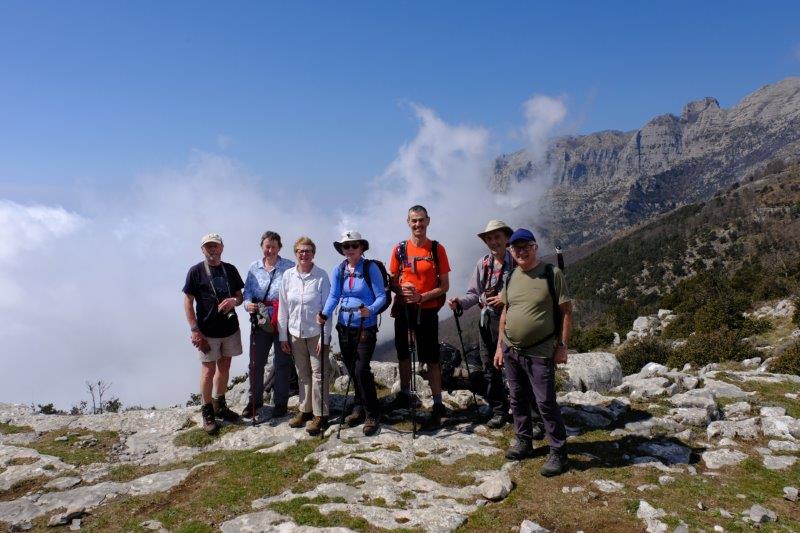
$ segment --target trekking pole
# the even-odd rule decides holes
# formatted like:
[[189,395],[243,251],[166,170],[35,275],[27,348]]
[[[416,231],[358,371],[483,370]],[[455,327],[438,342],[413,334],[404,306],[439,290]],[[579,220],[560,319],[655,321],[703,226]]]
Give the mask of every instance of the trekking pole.
[[[326,378],[324,362],[328,355],[324,351],[324,333],[326,321],[327,321],[325,316],[320,310],[318,316],[322,322],[319,341],[319,350],[322,381],[322,389],[321,393],[322,395],[321,402],[324,408],[326,387]],[[324,431],[320,431],[320,437],[324,438]],[[313,385],[312,387],[312,397],[313,395]]]
[[459,318],[463,315],[463,309],[460,304],[453,311],[454,316],[462,352],[462,359],[467,371],[468,376],[467,377],[469,383],[470,391],[472,394],[474,404],[477,412],[478,406],[474,390],[473,391],[472,385],[471,374],[468,361],[462,334],[462,331]]
[[257,330],[258,316],[256,312],[252,312],[250,315],[251,331],[250,354],[249,376],[250,386],[250,400],[252,412],[251,424],[253,427],[257,425],[256,418],[256,408],[254,380],[256,352],[257,350],[255,336]]
[[416,397],[417,393],[416,386],[416,339],[410,323],[410,317],[407,305],[403,305],[406,320],[408,340],[408,345],[411,362],[411,379],[409,391],[409,399],[412,421],[412,442],[416,437]]

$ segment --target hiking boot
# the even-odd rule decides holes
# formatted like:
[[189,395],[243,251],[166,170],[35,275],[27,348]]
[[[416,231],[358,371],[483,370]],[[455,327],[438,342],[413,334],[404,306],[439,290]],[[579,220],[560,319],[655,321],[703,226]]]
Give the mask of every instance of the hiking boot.
[[212,399],[212,404],[215,416],[229,422],[236,422],[240,421],[240,416],[228,407],[226,402],[225,395]]
[[306,429],[308,434],[314,436],[318,435],[328,427],[328,416],[314,416],[312,421],[308,425]]
[[545,462],[540,469],[540,474],[546,477],[550,477],[558,475],[566,471],[568,465],[566,451],[564,450],[552,450],[552,448]]
[[264,405],[256,405],[255,410],[253,407],[252,403],[248,402],[247,406],[243,409],[241,413],[241,417],[246,418],[254,418],[254,410],[255,412],[255,416],[257,416],[258,412]]
[[486,426],[491,429],[499,429],[503,427],[509,420],[508,414],[503,413],[494,414],[491,419],[486,422]]
[[429,424],[431,428],[435,429],[441,427],[442,421],[442,417],[447,414],[447,410],[443,403],[434,403],[431,413],[430,418]]
[[283,405],[285,406],[277,406],[273,407],[272,414],[272,418],[280,418],[287,415],[288,411],[288,410],[287,406]]
[[305,426],[307,421],[314,419],[314,415],[310,412],[306,413],[307,412],[298,411],[294,417],[289,420],[288,425],[292,428],[299,428]]
[[218,432],[219,428],[214,416],[214,410],[213,405],[210,403],[202,406],[201,411],[203,422],[203,429],[206,433],[210,435],[214,435]]
[[344,419],[345,424],[350,427],[354,427],[360,424],[365,421],[365,416],[364,412],[360,409],[356,409]]
[[363,426],[363,434],[366,436],[370,436],[374,435],[377,431],[379,427],[379,423],[377,418],[373,416],[367,416]]
[[531,441],[517,437],[515,444],[507,450],[505,456],[507,459],[519,461],[528,457],[532,454],[533,450]]

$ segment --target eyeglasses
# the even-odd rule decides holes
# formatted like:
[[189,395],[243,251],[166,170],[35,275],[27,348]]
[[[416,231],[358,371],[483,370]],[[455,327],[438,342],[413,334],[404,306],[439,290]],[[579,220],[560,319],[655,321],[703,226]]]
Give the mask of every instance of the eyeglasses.
[[534,247],[535,243],[532,243],[524,245],[520,246],[514,245],[510,246],[512,253],[519,254],[524,252],[528,252]]
[[312,254],[315,252],[311,249],[300,249],[296,250],[296,252],[297,255],[308,254]]
[[356,242],[354,243],[344,243],[340,246],[345,250],[352,249],[357,249],[360,247],[360,243]]

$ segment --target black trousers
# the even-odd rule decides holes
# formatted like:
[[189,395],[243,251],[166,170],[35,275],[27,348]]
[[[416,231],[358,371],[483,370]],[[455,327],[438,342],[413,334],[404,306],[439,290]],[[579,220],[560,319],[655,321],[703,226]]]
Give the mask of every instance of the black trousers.
[[363,410],[367,416],[378,418],[380,414],[380,409],[374,379],[370,365],[376,344],[377,326],[362,328],[348,327],[340,324],[336,327],[339,340],[339,344],[346,369],[354,385],[355,402],[353,411]]

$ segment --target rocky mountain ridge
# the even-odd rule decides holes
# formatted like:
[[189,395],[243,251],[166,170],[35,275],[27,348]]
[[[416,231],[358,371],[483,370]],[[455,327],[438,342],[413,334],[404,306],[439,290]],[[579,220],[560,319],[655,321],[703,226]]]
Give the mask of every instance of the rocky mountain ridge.
[[794,159],[800,154],[800,78],[790,77],[775,84],[762,87],[729,109],[721,108],[717,99],[708,97],[686,104],[680,116],[665,114],[654,118],[638,130],[629,132],[607,131],[555,139],[541,160],[532,160],[524,150],[496,158],[490,184],[494,191],[505,191],[514,183],[545,175],[552,177],[552,184],[542,200],[542,216],[533,222],[544,235],[574,245],[605,236],[662,212],[709,198],[718,190],[742,179],[774,159]]

